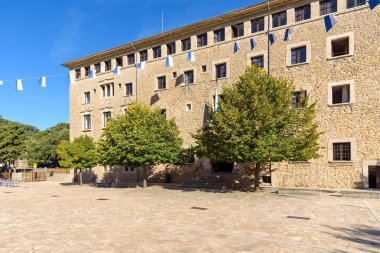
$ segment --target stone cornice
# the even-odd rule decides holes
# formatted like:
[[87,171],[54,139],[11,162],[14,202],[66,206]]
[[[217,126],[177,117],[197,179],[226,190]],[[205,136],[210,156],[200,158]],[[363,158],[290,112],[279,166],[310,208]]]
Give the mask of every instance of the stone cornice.
[[[103,51],[84,57],[63,63],[62,66],[72,69],[86,65],[124,55],[145,49],[155,44],[182,36],[195,34],[200,31],[231,22],[249,17],[262,16],[268,13],[268,5],[266,1],[242,8],[232,12],[211,18],[191,24],[157,35],[152,36]],[[275,9],[298,1],[300,0],[270,0],[270,8]]]

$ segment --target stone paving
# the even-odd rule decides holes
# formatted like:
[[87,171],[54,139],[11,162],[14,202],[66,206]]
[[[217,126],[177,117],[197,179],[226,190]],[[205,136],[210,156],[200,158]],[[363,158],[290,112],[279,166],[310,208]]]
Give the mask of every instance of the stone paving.
[[157,186],[146,189],[125,189],[82,187],[51,182],[25,183],[18,188],[0,188],[0,252],[164,252],[241,252],[380,252],[380,199],[371,199],[345,198],[333,196],[282,196],[272,193],[229,192],[223,193],[210,191],[167,189]]

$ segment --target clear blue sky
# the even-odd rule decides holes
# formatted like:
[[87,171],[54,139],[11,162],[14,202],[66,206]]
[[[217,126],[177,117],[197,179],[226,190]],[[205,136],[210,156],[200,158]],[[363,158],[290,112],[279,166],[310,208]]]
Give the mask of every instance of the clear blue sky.
[[253,4],[259,2],[255,0],[140,0],[136,1],[122,0],[19,0],[16,5],[13,1],[0,1],[0,80],[14,80],[10,82],[5,82],[0,88],[0,116],[7,119],[35,126],[42,130],[61,122],[69,122],[69,89],[67,77],[47,78],[47,88],[43,89],[38,85],[38,79],[23,80],[24,92],[16,91],[16,79],[47,75],[64,74],[68,71],[60,65],[61,63],[126,43],[161,32],[161,10],[164,11],[165,21],[164,30],[169,30]]

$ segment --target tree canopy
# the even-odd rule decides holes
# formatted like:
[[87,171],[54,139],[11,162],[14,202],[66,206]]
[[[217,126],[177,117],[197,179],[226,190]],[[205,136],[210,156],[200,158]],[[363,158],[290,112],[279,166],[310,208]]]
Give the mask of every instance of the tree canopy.
[[14,164],[17,159],[22,158],[26,155],[26,151],[25,142],[27,136],[24,128],[20,124],[8,121],[3,121],[0,125],[0,160],[1,162],[9,165]]
[[307,96],[301,96],[301,103],[297,106],[291,106],[295,89],[292,83],[282,78],[267,75],[264,71],[255,67],[249,67],[234,85],[224,88],[219,103],[219,111],[211,114],[208,128],[201,130],[194,136],[197,144],[196,149],[199,156],[204,156],[212,159],[231,162],[243,163],[247,162],[256,164],[255,179],[255,186],[258,187],[259,175],[263,163],[295,160],[307,160],[318,157],[317,152],[319,148],[318,143],[319,133],[317,132],[318,124],[314,121],[315,115],[315,104],[308,104]]
[[81,137],[75,138],[73,142],[66,140],[61,141],[58,146],[57,152],[59,159],[60,164],[67,169],[80,169],[80,170],[89,168],[90,169],[97,165],[97,160],[96,147],[94,142],[92,138],[87,136],[79,136]]
[[103,133],[103,137],[98,144],[98,150],[100,157],[100,164],[109,166],[120,165],[132,168],[143,168],[144,176],[144,184],[146,184],[146,167],[166,163],[178,163],[181,151],[182,140],[179,136],[179,131],[174,119],[167,120],[158,108],[154,109],[146,105],[134,103],[127,107],[125,115],[120,115],[115,118],[108,121],[106,128]]

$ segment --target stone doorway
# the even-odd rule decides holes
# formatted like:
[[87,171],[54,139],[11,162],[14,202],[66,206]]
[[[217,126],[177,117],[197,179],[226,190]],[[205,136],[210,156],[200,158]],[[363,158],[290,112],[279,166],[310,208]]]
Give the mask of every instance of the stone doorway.
[[368,169],[368,178],[369,188],[373,188],[380,189],[380,166],[369,166]]
[[234,163],[231,163],[223,161],[213,161],[212,164],[212,171],[215,173],[232,173],[232,172],[234,168]]

